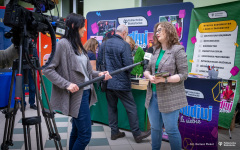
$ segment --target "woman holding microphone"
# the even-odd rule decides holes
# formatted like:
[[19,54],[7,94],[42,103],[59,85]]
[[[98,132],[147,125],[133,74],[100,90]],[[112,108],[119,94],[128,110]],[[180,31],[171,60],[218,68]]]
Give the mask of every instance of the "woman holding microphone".
[[[185,93],[184,82],[187,78],[188,74],[187,56],[185,52],[184,47],[180,45],[177,32],[175,28],[171,23],[167,22],[162,22],[156,24],[154,28],[154,35],[157,39],[157,43],[154,47],[153,55],[144,74],[144,76],[150,80],[147,91],[145,106],[147,108],[150,122],[151,126],[152,150],[160,150],[161,146],[162,136],[162,128],[164,123],[164,126],[169,138],[170,144],[172,150],[181,150],[181,136],[178,128],[178,124],[179,110],[184,107],[188,105]],[[158,77],[154,75],[158,72],[158,73],[165,72],[170,75],[167,77]]]

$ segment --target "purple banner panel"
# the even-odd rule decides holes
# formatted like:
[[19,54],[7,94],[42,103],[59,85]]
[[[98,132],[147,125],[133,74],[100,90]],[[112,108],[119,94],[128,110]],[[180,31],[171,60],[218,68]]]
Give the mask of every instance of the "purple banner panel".
[[185,108],[180,109],[179,124],[179,128],[182,138],[182,145],[183,149],[194,150],[217,150],[218,146],[218,123],[220,99],[220,92],[221,80],[217,79],[208,79],[188,78],[185,82],[185,86],[188,103],[188,106],[184,107]]

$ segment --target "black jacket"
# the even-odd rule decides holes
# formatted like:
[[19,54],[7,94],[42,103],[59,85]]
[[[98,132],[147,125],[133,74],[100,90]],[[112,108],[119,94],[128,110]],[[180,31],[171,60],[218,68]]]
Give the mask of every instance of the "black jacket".
[[[105,47],[105,54],[106,70],[110,72],[114,71],[119,69],[133,64],[133,60],[132,58],[130,45],[122,39],[122,37],[118,35],[114,35],[113,37],[102,43],[102,44],[98,53],[97,64],[97,68],[98,68],[102,61],[103,57],[103,50]],[[111,76],[114,78],[108,80],[108,84],[107,89],[116,90],[124,90],[128,91],[132,89],[131,88],[130,73],[132,69],[130,69],[130,70],[122,72],[119,73],[119,74]]]

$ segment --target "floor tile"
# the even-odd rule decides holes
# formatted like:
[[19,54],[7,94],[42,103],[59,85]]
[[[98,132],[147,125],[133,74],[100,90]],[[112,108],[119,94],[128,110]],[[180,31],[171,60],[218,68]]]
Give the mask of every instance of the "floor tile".
[[89,148],[91,146],[105,146],[109,145],[109,143],[107,139],[108,138],[98,138],[94,139],[92,138],[89,144]]
[[13,141],[14,146],[13,144],[13,146],[9,146],[9,149],[21,149],[24,143],[24,141]]
[[134,150],[151,150],[152,148],[150,143],[145,143],[143,144],[137,144],[131,145]]
[[109,145],[112,145],[110,146],[115,145],[130,145],[130,144],[126,138],[124,136],[123,138],[119,138],[116,140],[112,140],[109,138],[107,138],[109,143]]
[[133,148],[129,145],[112,145],[111,148],[111,150],[133,150]]
[[104,131],[103,127],[101,126],[92,126],[92,132],[97,132]]
[[58,122],[56,123],[57,127],[68,127],[69,125],[73,125],[71,123],[67,122]]
[[[53,140],[47,140],[45,144],[44,148],[55,148],[55,145]],[[62,139],[61,141],[62,147],[66,147],[67,145],[67,139]]]
[[63,118],[57,117],[59,118],[55,118],[55,122],[68,122],[68,117],[61,117]]
[[110,146],[91,146],[87,149],[90,150],[111,150]]
[[161,148],[161,149],[166,150],[171,150],[170,144],[167,142],[162,141]]
[[103,126],[105,133],[106,131],[109,132],[111,131],[111,128],[108,126]]
[[[24,128],[14,128],[13,133],[14,134],[24,134],[23,129]],[[30,130],[31,132],[31,127]]]
[[104,132],[92,132],[92,137],[90,138],[107,138],[106,135],[106,133]]
[[67,133],[68,129],[68,127],[57,127],[59,133]]

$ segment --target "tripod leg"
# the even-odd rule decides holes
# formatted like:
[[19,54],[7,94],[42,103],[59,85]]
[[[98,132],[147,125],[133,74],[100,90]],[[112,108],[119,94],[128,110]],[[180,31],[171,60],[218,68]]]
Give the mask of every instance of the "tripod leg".
[[38,134],[39,130],[38,132],[38,125],[36,123],[35,128],[36,132],[36,136],[37,150],[41,149],[40,148],[40,142],[39,139],[40,141]]
[[[26,118],[25,117],[23,95],[22,83],[23,79],[22,70],[23,72],[23,47],[24,49],[26,45],[25,44],[27,43],[27,39],[25,38],[24,38],[26,31],[26,25],[24,25],[23,31],[21,35],[20,34],[21,39],[20,37],[19,53],[18,66],[16,77],[16,81],[15,96],[15,100],[21,101],[22,115],[22,119]],[[27,137],[26,129],[26,125],[23,124],[24,136],[25,150],[28,150]]]
[[9,95],[8,106],[6,110],[5,112],[4,110],[5,118],[6,118],[5,125],[4,129],[3,142],[1,146],[1,149],[5,150],[5,149],[7,150],[8,148],[8,146],[13,146],[12,138],[13,134],[13,131],[15,119],[16,113],[18,109],[17,101],[15,101],[15,104],[13,109],[9,107],[11,107],[11,105],[12,93],[13,89],[15,73],[15,70],[13,70],[12,73],[11,83]]
[[10,140],[13,146],[12,140],[13,134],[14,126],[16,115],[18,108],[17,109],[18,104],[19,103],[15,102],[16,108],[14,105],[14,111],[16,111],[14,116],[10,119],[12,119],[11,125],[10,136]]
[[[50,105],[49,100],[46,89],[45,85],[43,81],[43,78],[41,73],[39,73],[39,74],[43,88],[46,99],[49,109],[50,113],[53,113]],[[56,133],[55,132],[56,136],[59,136],[59,139],[60,137],[58,131],[57,126],[56,128],[56,124],[54,118],[55,117],[51,118],[52,122],[52,124],[51,123],[51,121],[49,121],[49,124],[52,125],[53,125],[54,130]],[[62,147],[60,139],[58,140],[59,142],[59,144],[60,150],[62,150]]]
[[[60,148],[60,150],[62,150],[61,139],[57,129],[56,124],[54,118],[54,113],[52,111],[49,101],[48,96],[46,92],[45,84],[44,84],[41,72],[38,71],[40,78],[40,80],[43,86],[44,91],[47,101],[47,102],[49,109],[50,114],[49,116],[43,115],[45,119],[49,134],[50,139],[53,138],[54,140],[55,145],[57,150]],[[44,114],[46,112],[44,107],[43,106],[42,100],[41,100],[39,92],[36,86],[36,93],[38,101],[39,101],[42,108]],[[36,79],[35,81],[35,85],[37,83]],[[39,66],[39,62],[37,62],[38,64]],[[52,124],[51,122],[52,119]]]
[[38,125],[39,131],[39,133],[40,137],[39,135],[40,139],[40,144],[41,150],[45,149],[43,148],[43,144],[42,135],[41,124]]
[[31,150],[31,142],[30,129],[29,125],[27,125],[27,129],[28,139],[28,146],[29,150]]
[[[38,89],[37,80],[36,73],[34,69],[31,70],[31,71],[35,86],[36,103],[37,105],[37,115],[41,117],[40,113],[39,98],[39,93]],[[37,126],[38,130],[37,128],[36,133],[37,137],[39,133],[39,139],[41,150],[43,150],[43,146],[42,133],[41,124],[38,124]]]
[[[14,69],[12,73],[11,84],[10,89],[8,102],[8,106],[6,111],[8,112],[6,112],[7,114],[10,110],[12,95],[13,88],[14,82],[14,77],[15,73]],[[2,145],[5,145],[6,143],[6,136],[7,137],[8,137],[7,139],[8,141],[9,139],[10,138],[6,135],[8,134],[6,133],[10,133],[6,131],[8,131],[7,128],[9,123],[10,125],[11,119],[11,118],[6,117],[5,126],[4,130],[3,141]]]

